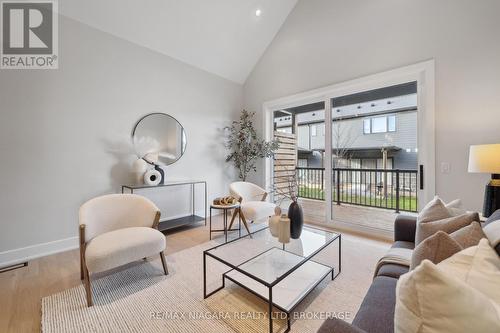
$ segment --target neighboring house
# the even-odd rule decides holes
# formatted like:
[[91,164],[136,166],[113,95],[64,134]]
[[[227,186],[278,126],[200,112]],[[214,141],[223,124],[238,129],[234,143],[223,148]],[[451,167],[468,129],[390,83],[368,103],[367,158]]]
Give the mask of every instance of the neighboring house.
[[[383,169],[383,149],[387,150],[387,169],[417,169],[417,96],[415,92],[411,94],[339,106],[335,106],[335,100],[332,109],[332,154],[334,167],[373,169]],[[298,142],[298,167],[323,167],[323,161],[325,154],[325,118],[324,109],[296,114],[296,118]],[[292,132],[292,115],[275,118],[276,131]]]

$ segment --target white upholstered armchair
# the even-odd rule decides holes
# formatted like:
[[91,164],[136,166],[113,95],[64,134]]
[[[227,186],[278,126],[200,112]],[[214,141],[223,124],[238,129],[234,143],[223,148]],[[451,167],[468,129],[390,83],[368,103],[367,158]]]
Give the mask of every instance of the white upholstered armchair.
[[[248,228],[247,221],[254,221],[274,215],[275,204],[266,201],[268,193],[260,187],[252,183],[239,181],[230,184],[230,194],[240,201],[240,216],[249,234],[250,232]],[[229,228],[230,230],[234,221],[237,211],[234,212]]]
[[80,248],[81,278],[84,282],[87,298],[87,305],[92,307],[91,274],[104,271],[124,265],[131,262],[155,255],[160,255],[165,275],[169,275],[163,251],[166,247],[166,238],[157,228],[160,217],[160,212],[156,205],[147,198],[133,194],[112,194],[102,196],[89,200],[81,206],[79,213],[79,228]]

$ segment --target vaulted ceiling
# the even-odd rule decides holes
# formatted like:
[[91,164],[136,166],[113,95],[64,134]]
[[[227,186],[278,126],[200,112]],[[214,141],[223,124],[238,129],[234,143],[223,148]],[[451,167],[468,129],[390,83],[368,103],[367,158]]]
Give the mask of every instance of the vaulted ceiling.
[[[149,0],[145,1],[131,0],[66,0],[58,2],[60,13],[88,25],[164,54],[186,63],[233,81],[243,83],[294,7],[298,0]],[[256,9],[261,9],[261,16],[256,15]]]

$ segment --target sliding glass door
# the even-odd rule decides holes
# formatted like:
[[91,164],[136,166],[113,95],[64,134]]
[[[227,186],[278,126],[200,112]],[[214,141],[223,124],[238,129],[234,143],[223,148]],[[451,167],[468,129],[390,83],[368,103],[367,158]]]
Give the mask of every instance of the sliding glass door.
[[317,223],[368,232],[378,236],[392,237],[393,222],[397,212],[413,214],[435,195],[434,103],[434,62],[430,61],[287,97],[264,103],[267,139],[277,138],[283,144],[274,161],[266,164],[266,183],[278,191],[273,191],[275,199],[286,209],[286,199],[282,196],[292,173],[297,183],[297,194],[303,207],[306,222]]

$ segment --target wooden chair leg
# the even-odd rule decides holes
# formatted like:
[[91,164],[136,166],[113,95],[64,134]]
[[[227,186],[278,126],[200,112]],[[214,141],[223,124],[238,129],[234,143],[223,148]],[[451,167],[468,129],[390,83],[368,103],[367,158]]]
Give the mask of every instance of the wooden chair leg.
[[234,211],[229,225],[228,230],[230,230],[231,229],[237,215],[238,211],[238,209],[234,209]]
[[253,238],[251,234],[245,217],[240,208],[239,210],[239,215],[240,213],[241,220],[243,223],[251,239],[252,238]]
[[163,250],[161,253],[160,251],[160,256],[161,260],[165,275],[169,275],[166,261]]
[[83,263],[84,265],[83,260],[81,254],[80,257],[80,277],[83,282],[84,278],[84,270]]
[[85,266],[84,269],[84,284],[86,292],[87,304],[88,308],[89,307],[93,305],[92,297],[92,293],[91,284],[89,273],[87,268]]

